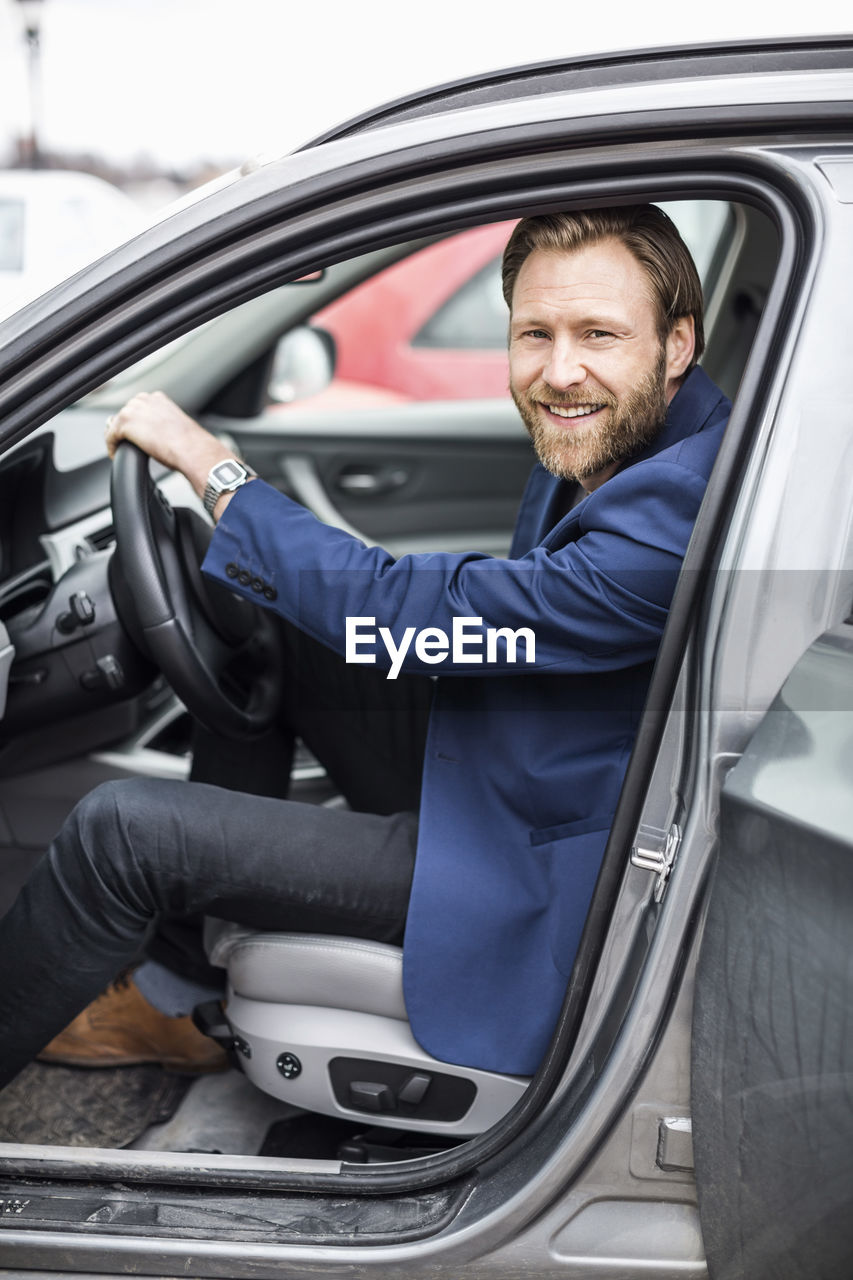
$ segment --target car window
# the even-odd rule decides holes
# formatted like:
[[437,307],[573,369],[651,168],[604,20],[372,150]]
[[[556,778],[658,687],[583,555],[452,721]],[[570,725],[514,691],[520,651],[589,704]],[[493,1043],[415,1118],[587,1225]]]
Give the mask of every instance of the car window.
[[714,265],[734,230],[733,208],[727,203],[719,201],[679,201],[675,202],[661,202],[660,206],[675,222],[690,250],[706,293],[711,283]]
[[496,258],[464,284],[433,314],[412,341],[415,346],[464,350],[488,349],[502,350],[507,344],[507,310],[501,287],[500,260]]
[[[378,403],[389,400],[422,401],[485,398],[505,395],[507,385],[506,312],[500,293],[500,257],[515,221],[471,228],[419,249],[361,283],[313,317],[312,324],[332,335],[335,347],[333,390],[339,401],[343,392],[359,396],[362,405],[370,395]],[[462,299],[446,323],[460,337],[439,342],[422,340],[433,319],[447,312],[456,299]]]
[[[317,395],[315,383],[305,381],[312,403],[366,406],[396,401],[469,399],[504,396],[508,384],[507,343],[507,313],[501,290],[501,254],[514,223],[507,222],[467,230],[420,249],[369,278],[316,314],[309,323],[333,339],[334,369],[330,384]],[[706,290],[712,289],[722,253],[735,230],[731,206],[721,201],[678,201],[661,205],[675,221],[690,248]],[[300,385],[291,371],[289,387]],[[304,399],[294,394],[272,399]]]
[[[515,222],[507,221],[472,228],[438,240],[394,246],[330,266],[322,275],[280,286],[203,325],[138,361],[84,398],[85,406],[113,408],[139,390],[166,388],[179,402],[196,403],[236,419],[270,412],[271,422],[292,409],[377,411],[405,403],[508,399],[507,314],[500,283],[501,255]],[[723,288],[721,269],[737,236],[736,206],[720,201],[684,201],[663,205],[677,222],[694,255],[710,303]],[[730,377],[718,368],[708,370],[727,389],[736,388],[744,342],[735,333],[736,360]],[[238,365],[243,336],[249,331],[263,382],[259,386],[253,369]],[[306,315],[304,291],[313,289],[323,301]]]
[[[496,258],[464,283],[427,321],[413,341],[415,346],[461,350],[504,349],[507,339],[507,312],[501,286],[500,258]],[[677,224],[692,253],[703,284],[707,284],[730,212],[729,206],[718,202],[692,201],[661,205]]]

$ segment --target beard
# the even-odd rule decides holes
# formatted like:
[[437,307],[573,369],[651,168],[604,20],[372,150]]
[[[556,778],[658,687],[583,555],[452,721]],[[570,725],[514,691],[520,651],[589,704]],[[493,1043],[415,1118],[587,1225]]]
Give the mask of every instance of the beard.
[[[663,425],[667,410],[666,387],[666,354],[661,346],[658,362],[622,400],[605,391],[568,394],[556,391],[543,381],[536,382],[523,394],[510,383],[510,391],[542,466],[557,478],[580,481],[594,475],[615,462],[620,462],[636,454],[656,437]],[[583,419],[569,419],[565,428],[543,421],[538,408],[540,404],[570,407],[592,401],[604,404],[601,421],[585,425]]]

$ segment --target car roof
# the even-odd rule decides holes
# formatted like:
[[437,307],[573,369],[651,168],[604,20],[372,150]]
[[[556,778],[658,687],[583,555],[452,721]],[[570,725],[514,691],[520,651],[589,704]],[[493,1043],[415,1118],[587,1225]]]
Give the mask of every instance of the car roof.
[[853,43],[851,35],[840,34],[836,36],[792,37],[670,46],[611,53],[591,54],[492,71],[442,84],[396,99],[356,116],[315,137],[299,150],[304,150],[379,127],[469,107],[510,101],[518,98],[590,88],[734,74],[827,69],[849,67]]

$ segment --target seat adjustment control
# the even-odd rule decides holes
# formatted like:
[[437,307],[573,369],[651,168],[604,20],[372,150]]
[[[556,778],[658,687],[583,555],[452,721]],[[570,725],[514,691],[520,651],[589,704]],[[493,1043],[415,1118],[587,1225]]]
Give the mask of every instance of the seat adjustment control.
[[284,1078],[289,1080],[298,1078],[302,1071],[302,1064],[299,1058],[295,1055],[289,1052],[283,1052],[278,1057],[276,1061],[276,1066],[279,1072]]
[[413,1073],[398,1091],[397,1098],[398,1102],[411,1106],[417,1106],[423,1099],[431,1083],[430,1076],[420,1073]]
[[408,1108],[416,1108],[423,1099],[431,1083],[431,1076],[421,1073],[411,1073],[396,1091],[388,1082],[356,1080],[349,1082],[349,1105],[356,1109],[378,1113],[391,1113],[397,1111],[400,1104]]
[[379,1060],[341,1056],[333,1058],[328,1063],[329,1078],[336,1101],[341,1107],[394,1117],[395,1121],[436,1121],[452,1123],[463,1118],[473,1105],[477,1092],[475,1081],[454,1073],[426,1069],[415,1063],[405,1064]]
[[393,1112],[396,1108],[396,1101],[392,1090],[389,1085],[378,1082],[368,1081],[352,1081],[349,1086],[350,1096],[350,1104],[356,1108],[377,1113]]

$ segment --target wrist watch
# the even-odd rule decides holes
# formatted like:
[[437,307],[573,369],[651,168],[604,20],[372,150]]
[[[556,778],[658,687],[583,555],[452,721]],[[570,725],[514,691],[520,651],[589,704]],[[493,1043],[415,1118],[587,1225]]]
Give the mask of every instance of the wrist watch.
[[214,465],[208,475],[202,501],[205,510],[212,517],[218,498],[224,493],[232,492],[243,485],[257,473],[245,464],[235,459],[231,458]]

